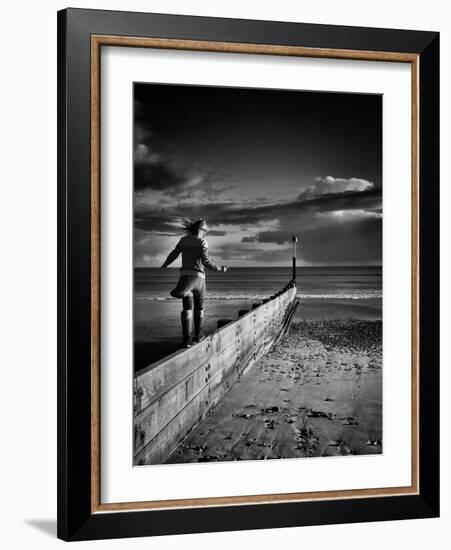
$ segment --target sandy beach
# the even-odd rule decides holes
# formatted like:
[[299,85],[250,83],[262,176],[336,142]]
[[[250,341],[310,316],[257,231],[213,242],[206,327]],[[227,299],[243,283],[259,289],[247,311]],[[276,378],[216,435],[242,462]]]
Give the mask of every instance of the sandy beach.
[[171,463],[312,457],[342,455],[378,454],[382,452],[382,322],[378,320],[348,318],[338,320],[322,319],[298,320],[307,310],[303,307],[285,336],[240,379],[167,461]]

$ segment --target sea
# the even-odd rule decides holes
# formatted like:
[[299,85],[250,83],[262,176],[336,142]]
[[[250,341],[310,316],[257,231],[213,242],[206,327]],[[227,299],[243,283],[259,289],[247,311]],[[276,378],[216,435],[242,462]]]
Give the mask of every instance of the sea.
[[[298,267],[296,281],[299,303],[294,320],[317,319],[349,319],[382,320],[382,267],[375,266],[329,267]],[[172,298],[169,293],[175,286],[179,276],[178,268],[134,268],[134,310],[135,372],[177,350],[181,339],[180,318],[181,300]],[[206,272],[205,333],[214,332],[218,319],[236,319],[239,309],[251,309],[252,304],[270,296],[285,286],[292,278],[292,269],[288,267],[231,267],[226,273]]]
[[[303,299],[339,299],[358,300],[376,298],[382,298],[382,267],[357,266],[347,267],[297,267],[297,278],[298,298]],[[207,291],[206,300],[260,300],[266,298],[285,286],[292,279],[292,269],[285,267],[231,267],[226,273],[208,272],[206,281]],[[175,300],[168,293],[175,286],[179,273],[179,269],[141,268],[135,268],[135,298],[139,300],[158,301]]]

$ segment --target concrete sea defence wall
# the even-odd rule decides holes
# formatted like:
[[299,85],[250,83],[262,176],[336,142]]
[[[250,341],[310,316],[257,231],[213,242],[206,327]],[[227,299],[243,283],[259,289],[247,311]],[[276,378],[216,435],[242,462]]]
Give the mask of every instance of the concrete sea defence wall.
[[296,308],[296,287],[292,281],[278,293],[259,304],[252,304],[252,311],[240,311],[238,320],[225,320],[218,323],[218,330],[190,348],[182,349],[138,372],[134,379],[134,465],[155,464],[163,463],[218,402],[224,394],[286,331]]

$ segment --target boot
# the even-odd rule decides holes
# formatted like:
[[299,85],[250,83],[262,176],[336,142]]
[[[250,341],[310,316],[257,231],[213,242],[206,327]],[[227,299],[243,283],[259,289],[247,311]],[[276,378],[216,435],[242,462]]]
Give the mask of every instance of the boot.
[[194,311],[194,342],[199,342],[205,338],[202,334],[202,330],[204,317],[204,311],[202,310],[197,310],[199,311]]
[[183,310],[181,313],[181,319],[183,335],[183,347],[190,347],[192,344],[192,335],[191,337],[193,326],[193,314],[192,310]]

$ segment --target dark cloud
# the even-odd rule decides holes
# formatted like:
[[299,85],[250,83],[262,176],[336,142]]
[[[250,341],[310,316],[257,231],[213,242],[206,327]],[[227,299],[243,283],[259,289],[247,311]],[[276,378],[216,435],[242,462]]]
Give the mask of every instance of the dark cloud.
[[215,173],[213,170],[202,172],[180,166],[170,159],[143,144],[139,144],[135,147],[134,158],[134,193],[139,196],[154,191],[161,191],[164,195],[181,200],[188,200],[208,201],[215,200],[223,191],[228,191],[234,187],[230,182],[231,177],[225,173]]
[[[136,208],[135,219],[135,225],[145,231],[168,231],[168,225],[179,219],[186,217],[193,219],[206,218],[211,227],[222,225],[234,225],[246,227],[253,226],[273,220],[282,220],[295,217],[298,221],[303,221],[299,216],[335,211],[380,208],[382,193],[380,189],[371,189],[367,191],[347,191],[342,193],[324,195],[314,198],[275,202],[271,204],[249,203],[243,203],[230,201],[202,203],[197,204],[180,202],[171,207],[171,218],[161,210],[159,206],[142,205]],[[291,233],[286,236],[291,238]]]
[[150,190],[172,193],[178,189],[182,189],[186,188],[186,176],[177,172],[177,171],[170,163],[163,159],[160,155],[154,154],[142,146],[138,156],[135,151],[134,174],[134,188],[135,192],[140,192]]
[[167,145],[155,135],[148,122],[139,119],[142,114],[142,105],[135,101],[135,117],[134,134],[134,148],[133,152],[134,168],[134,189],[135,193],[141,193],[147,191],[161,191],[169,194],[173,194],[179,189],[185,189],[191,185],[196,183],[192,175],[188,173],[171,158]]
[[302,197],[298,197],[296,203],[302,211],[319,212],[352,209],[357,209],[379,207],[382,197],[382,190],[379,188],[369,188],[371,189],[360,191],[345,191],[338,193],[334,193],[324,194],[314,198],[303,199]]
[[[293,232],[290,232],[290,230],[288,227],[287,230],[282,230],[266,231],[260,232],[253,238],[255,242],[265,243],[284,244],[290,242],[292,237]],[[299,233],[298,229],[294,232]]]
[[258,241],[256,236],[246,236],[241,239],[241,242],[246,243],[250,243]]
[[175,161],[169,147],[161,141],[150,128],[148,124],[141,122],[136,122],[134,132],[134,190],[137,195],[159,191],[167,196],[182,199],[213,200],[225,191],[233,188],[233,178],[231,174],[213,168],[207,169],[196,166],[195,163],[188,164]]
[[302,256],[307,262],[320,263],[326,262],[330,264],[337,263],[373,263],[382,261],[382,218],[366,218],[341,222],[336,222],[323,227],[307,230],[302,233],[299,245],[299,249]]
[[171,219],[165,212],[160,209],[154,208],[148,209],[138,205],[135,207],[134,224],[135,228],[143,232],[150,233],[156,233],[164,235],[176,235],[182,231],[182,225],[179,223],[177,218]]
[[[134,225],[136,229],[144,233],[159,234],[159,235],[172,236],[180,235],[184,230],[182,223],[182,218],[188,216],[174,216],[174,218],[169,218],[161,208],[145,208],[141,205],[136,205],[135,210]],[[228,232],[221,230],[209,229],[209,236],[225,236]],[[200,215],[192,219],[201,219]]]
[[[368,217],[362,216],[352,216],[347,219],[332,219],[329,223],[302,229],[291,226],[285,231],[281,230],[260,232],[255,238],[255,243],[285,245],[284,250],[290,250],[291,232],[296,232],[299,238],[298,250],[303,260],[313,263],[355,263],[360,261],[369,262],[377,262],[382,260],[382,217]],[[265,249],[253,255],[256,261],[260,261],[264,257],[273,262],[278,256],[274,256]],[[254,247],[258,250],[258,244]]]
[[211,236],[223,236],[227,235],[227,233],[226,231],[214,230],[209,230],[208,234]]

